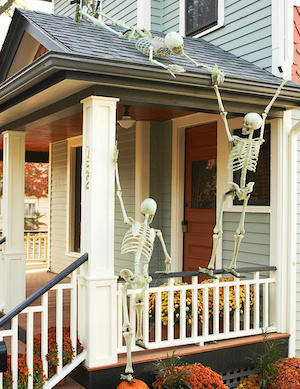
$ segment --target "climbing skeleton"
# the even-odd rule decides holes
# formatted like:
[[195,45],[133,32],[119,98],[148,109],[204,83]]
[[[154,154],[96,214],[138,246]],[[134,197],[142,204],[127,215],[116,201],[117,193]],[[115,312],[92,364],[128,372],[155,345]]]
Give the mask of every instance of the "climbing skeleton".
[[127,294],[128,288],[138,290],[135,299],[135,308],[137,320],[137,329],[135,337],[135,342],[139,347],[146,348],[143,339],[143,315],[145,303],[145,291],[152,279],[148,274],[149,263],[152,255],[154,243],[156,236],[160,240],[165,257],[165,273],[170,272],[171,259],[167,251],[165,243],[161,231],[150,227],[150,225],[154,217],[157,207],[156,202],[150,198],[144,200],[141,205],[141,213],[144,218],[144,222],[139,222],[128,216],[125,209],[119,177],[118,164],[118,151],[117,146],[115,148],[114,159],[117,193],[122,211],[124,223],[130,226],[123,239],[121,247],[121,254],[125,254],[129,253],[134,255],[134,272],[127,269],[121,270],[120,275],[125,281],[122,287],[123,325],[122,329],[127,349],[127,364],[125,370],[125,375],[121,375],[123,379],[131,381],[133,370],[131,358],[131,353],[132,341],[134,334],[128,313]]
[[[223,269],[235,276],[239,276],[235,270],[237,258],[241,242],[244,237],[245,231],[245,216],[247,205],[255,183],[253,182],[246,183],[247,173],[249,171],[255,172],[256,170],[260,149],[264,141],[264,129],[267,116],[273,104],[279,95],[281,90],[287,81],[284,79],[278,88],[274,96],[266,108],[261,116],[256,113],[249,113],[245,115],[242,130],[242,135],[248,135],[247,139],[231,135],[227,119],[227,113],[224,108],[219,90],[218,81],[213,82],[216,95],[217,96],[220,114],[224,122],[226,132],[229,142],[232,143],[232,149],[230,154],[228,163],[229,171],[236,171],[241,170],[240,185],[233,182],[229,182],[229,190],[223,196],[222,201],[213,236],[213,246],[211,258],[207,269],[203,268],[199,268],[200,272],[213,276],[213,272],[217,249],[223,233],[222,228],[223,212],[226,199],[229,196],[236,197],[243,202],[242,210],[239,224],[234,236],[235,242],[232,260],[228,268]],[[254,131],[260,128],[260,134],[258,138],[253,138]]]
[[[182,36],[176,32],[170,32],[163,38],[157,36],[153,37],[150,31],[144,28],[132,27],[111,17],[103,12],[100,8],[101,2],[87,1],[83,2],[82,0],[72,0],[71,4],[77,3],[77,10],[75,20],[79,21],[81,16],[89,20],[95,25],[106,30],[122,39],[126,39],[130,41],[136,41],[136,49],[144,55],[148,57],[150,63],[157,65],[165,69],[175,78],[176,74],[185,72],[185,69],[181,66],[174,64],[166,65],[153,58],[162,58],[169,55],[184,56],[197,67],[203,68],[211,72],[216,71],[216,69],[204,64],[197,62],[184,52],[184,44]],[[120,28],[123,31],[118,31],[107,25],[105,20],[109,21],[114,25]],[[224,80],[224,75],[221,71],[217,71],[219,84]]]

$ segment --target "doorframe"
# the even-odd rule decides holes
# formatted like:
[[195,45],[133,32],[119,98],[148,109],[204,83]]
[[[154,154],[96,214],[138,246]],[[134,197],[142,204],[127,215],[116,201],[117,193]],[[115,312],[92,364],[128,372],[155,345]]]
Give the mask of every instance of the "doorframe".
[[[229,152],[229,142],[226,139],[226,134],[223,121],[218,114],[195,113],[187,116],[172,119],[172,169],[171,208],[171,245],[172,271],[183,271],[183,235],[181,223],[184,218],[185,175],[185,130],[190,127],[216,122],[217,124],[217,197],[216,214],[218,214],[222,195],[226,189],[227,183],[227,163]],[[216,267],[221,267],[222,261],[222,242],[220,242],[217,252],[216,261]],[[220,145],[225,145],[227,141],[227,147],[222,147],[222,154]]]

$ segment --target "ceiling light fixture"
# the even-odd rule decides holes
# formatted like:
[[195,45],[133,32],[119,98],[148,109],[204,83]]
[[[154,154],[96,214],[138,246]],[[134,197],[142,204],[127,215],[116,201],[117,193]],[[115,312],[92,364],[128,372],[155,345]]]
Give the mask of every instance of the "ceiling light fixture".
[[132,127],[136,122],[136,120],[132,119],[130,115],[129,114],[129,106],[127,105],[125,105],[125,111],[123,116],[122,119],[118,120],[118,124],[123,128],[128,129]]

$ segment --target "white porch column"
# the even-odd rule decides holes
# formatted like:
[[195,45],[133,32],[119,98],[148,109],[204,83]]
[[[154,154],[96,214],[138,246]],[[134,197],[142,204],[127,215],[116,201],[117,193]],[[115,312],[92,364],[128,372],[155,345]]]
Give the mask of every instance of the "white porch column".
[[88,353],[86,363],[89,368],[117,363],[117,317],[116,296],[117,278],[114,274],[114,203],[115,199],[113,155],[115,140],[116,118],[116,106],[118,99],[105,97],[92,96],[82,101],[83,105],[82,192],[81,250],[88,253],[88,262],[84,269],[81,279],[81,285],[79,289],[79,335]]
[[24,185],[25,151],[25,132],[13,131],[5,131],[3,134],[3,234],[6,238],[6,242],[4,246],[2,260],[1,285],[2,283],[1,303],[6,313],[25,299],[26,282],[25,267],[24,236]]

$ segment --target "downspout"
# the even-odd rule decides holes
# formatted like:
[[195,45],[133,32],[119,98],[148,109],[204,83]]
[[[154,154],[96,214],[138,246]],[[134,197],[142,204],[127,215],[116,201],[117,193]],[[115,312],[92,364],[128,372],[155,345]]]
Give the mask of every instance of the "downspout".
[[288,229],[287,233],[288,235],[287,256],[288,284],[287,291],[289,299],[288,304],[288,330],[290,334],[289,349],[289,356],[294,358],[296,351],[296,301],[297,253],[296,247],[297,247],[296,235],[297,217],[297,141],[297,137],[300,132],[300,122],[292,127],[288,134],[288,198],[289,205],[288,208]]

